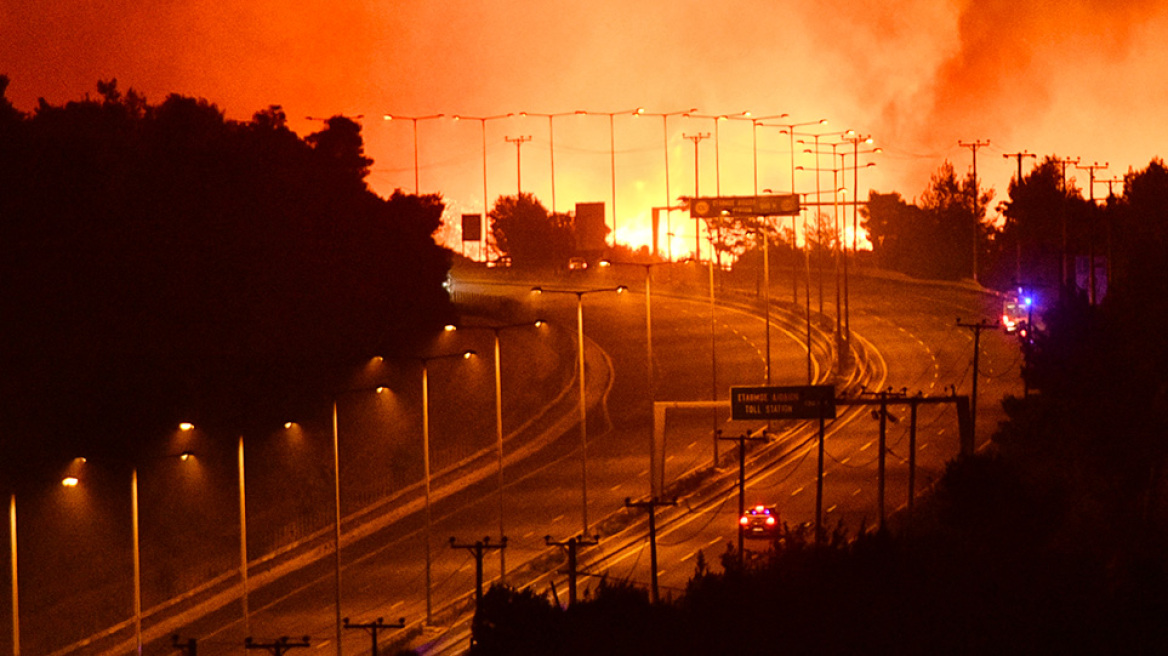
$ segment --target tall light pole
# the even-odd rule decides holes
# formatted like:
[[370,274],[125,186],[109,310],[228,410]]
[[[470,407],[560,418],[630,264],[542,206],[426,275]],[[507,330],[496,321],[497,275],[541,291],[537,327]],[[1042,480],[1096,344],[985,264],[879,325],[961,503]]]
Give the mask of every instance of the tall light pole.
[[[339,459],[338,399],[334,397],[332,403],[332,436],[334,487],[334,597],[336,654],[342,656],[342,637],[343,621],[342,612],[341,539],[342,535],[341,528],[341,487]],[[389,390],[383,386],[346,390],[340,394],[350,394],[373,391],[378,394],[383,394]]]
[[668,136],[668,117],[681,115],[696,112],[696,107],[688,110],[659,113],[647,113],[640,109],[636,112],[634,116],[657,116],[662,117],[665,190],[665,209],[667,224],[667,259],[672,261],[672,238],[670,226],[671,218],[672,197],[670,192],[669,171]]
[[[761,123],[759,125],[784,128],[781,133],[786,133],[789,138],[790,164],[790,194],[796,194],[795,177],[795,128],[813,125],[826,125],[829,121],[825,118],[817,121],[797,123]],[[797,307],[798,301],[798,285],[797,264],[793,269],[793,302]],[[797,215],[792,215],[792,246],[793,250],[797,248]]]
[[386,121],[397,120],[408,120],[412,122],[413,128],[413,145],[415,184],[415,194],[419,194],[419,167],[418,144],[418,121],[443,118],[445,114],[439,114],[415,117],[389,114],[384,114],[382,119]]
[[556,199],[555,176],[554,141],[554,129],[553,120],[555,117],[575,115],[584,115],[588,113],[583,110],[577,110],[573,112],[551,113],[546,114],[522,112],[518,113],[520,117],[532,116],[545,117],[548,119],[549,148],[550,160],[551,213],[555,215],[557,210]]
[[245,635],[251,636],[249,602],[247,531],[244,437],[240,435],[238,442],[238,451],[237,455],[238,467],[240,533],[240,564],[242,593],[241,600],[245,631]]
[[[858,150],[860,142],[870,145],[874,142],[871,136],[861,136],[854,133],[850,135],[844,134],[844,141],[853,143],[853,188],[855,195],[853,202],[853,219],[852,254],[858,267],[858,207],[860,202],[860,196],[858,184],[858,172],[860,168],[858,157],[860,154],[881,153],[883,149],[879,148],[862,151]],[[850,297],[848,284],[847,251],[845,240],[844,257],[844,318],[844,329],[845,341],[850,343]],[[866,167],[876,166],[874,162],[869,162]]]
[[[500,334],[503,330],[532,327],[539,328],[546,324],[542,319],[532,322],[497,325],[448,326],[448,330],[490,330],[493,334],[496,432],[498,503],[499,534],[501,543],[506,543],[504,525],[504,488],[504,440],[501,387],[501,359]],[[498,549],[500,556],[500,581],[505,583],[506,573],[505,549]]]
[[18,581],[17,536],[17,521],[16,496],[13,492],[10,496],[9,513],[11,591],[12,633],[13,656],[20,656],[19,586]]
[[[133,581],[133,600],[135,640],[135,653],[139,656],[143,653],[142,618],[141,568],[139,526],[139,499],[138,470],[137,465],[131,465],[131,525],[132,547]],[[70,476],[63,479],[62,484],[68,487],[74,487],[78,485],[78,477]],[[187,450],[177,455],[173,456],[185,462],[194,458],[193,454]],[[182,430],[191,430],[190,424],[183,424]]]
[[452,117],[454,121],[469,120],[479,121],[481,128],[481,140],[483,194],[483,215],[484,229],[483,254],[484,260],[488,259],[488,244],[490,235],[488,218],[489,206],[487,179],[487,152],[486,125],[487,121],[513,117],[511,113],[498,115],[479,117],[456,115]]
[[589,527],[587,509],[587,439],[586,416],[585,364],[583,318],[583,299],[585,295],[604,292],[614,292],[618,294],[624,293],[627,289],[624,285],[611,288],[602,288],[582,290],[555,290],[532,287],[532,293],[538,295],[551,293],[556,294],[571,294],[576,296],[578,345],[579,407],[580,422],[581,452],[582,524],[582,536],[589,536]]
[[431,474],[429,426],[428,379],[428,364],[434,360],[450,358],[459,358],[468,359],[474,355],[474,351],[469,351],[419,358],[422,368],[423,451],[425,501],[425,569],[426,591],[426,625],[432,625],[432,547]]
[[637,108],[616,112],[594,112],[581,110],[579,113],[590,115],[607,116],[609,120],[610,146],[610,171],[612,214],[612,247],[617,246],[617,217],[615,167],[615,138],[614,117],[618,115],[637,115],[644,112],[644,108]]
[[[761,223],[763,266],[763,295],[765,334],[765,383],[769,386],[771,382],[771,354],[770,321],[769,317],[770,309],[769,299],[770,295],[770,278],[769,255],[770,238],[769,231],[770,222],[768,217],[761,217]],[[758,173],[757,128],[764,120],[780,118],[785,118],[789,115],[785,113],[763,117],[752,117],[751,112],[747,111],[729,118],[740,120],[747,120],[751,121],[752,145],[753,195],[758,196]]]

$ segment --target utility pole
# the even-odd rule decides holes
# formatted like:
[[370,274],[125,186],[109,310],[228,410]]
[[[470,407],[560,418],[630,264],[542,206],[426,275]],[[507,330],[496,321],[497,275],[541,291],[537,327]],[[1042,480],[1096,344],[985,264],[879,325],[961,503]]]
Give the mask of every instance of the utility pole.
[[[1093,215],[1088,214],[1089,276],[1088,297],[1090,306],[1096,304],[1095,250]],[[1090,165],[1082,166],[1076,165],[1077,169],[1089,171],[1089,198],[1092,211],[1096,210],[1094,193],[1095,179],[1095,170],[1105,170],[1108,166],[1107,162],[1100,164],[1096,162]]]
[[878,507],[879,529],[884,531],[886,518],[885,505],[887,438],[887,423],[889,419],[896,423],[896,417],[889,414],[888,409],[888,402],[890,398],[900,398],[904,396],[904,392],[895,392],[889,389],[876,392],[862,392],[873,396],[879,401],[879,409],[873,412],[879,422],[878,453]]
[[1069,286],[1068,271],[1068,241],[1067,218],[1067,192],[1066,169],[1068,164],[1078,165],[1082,158],[1063,158],[1058,160],[1061,169],[1062,185],[1061,214],[1062,221],[1061,234],[1061,274],[1060,299],[1067,291]]
[[186,656],[197,656],[197,640],[194,638],[189,638],[185,641],[181,640],[179,635],[172,635],[172,643],[174,648],[182,652]]
[[476,610],[481,606],[483,579],[483,557],[487,551],[507,548],[507,537],[503,536],[500,543],[492,544],[488,535],[482,539],[471,544],[458,544],[455,537],[448,539],[451,549],[466,549],[473,555],[476,561],[476,573],[475,604]]
[[383,618],[379,617],[374,622],[368,623],[350,623],[349,617],[343,619],[343,628],[365,630],[370,633],[372,641],[372,648],[371,652],[372,656],[378,656],[378,633],[383,630],[388,629],[399,629],[404,628],[405,624],[404,618],[400,618],[396,624],[385,624]]
[[973,223],[973,251],[972,278],[975,284],[978,280],[978,274],[979,224],[978,216],[979,184],[977,173],[977,150],[990,144],[989,140],[984,141],[979,140],[969,143],[958,140],[959,147],[970,148],[972,155],[972,166],[974,185],[974,191],[971,208]]
[[268,651],[274,656],[281,656],[293,648],[305,648],[309,647],[309,636],[304,636],[301,640],[293,642],[286,636],[281,637],[270,643],[256,643],[250,636],[245,639],[244,645],[246,650],[263,649]]
[[553,541],[550,535],[545,537],[545,543],[549,546],[566,547],[568,562],[569,606],[575,605],[577,598],[577,552],[580,547],[593,546],[598,544],[599,536],[595,535],[590,539],[578,538],[574,537],[562,542]]
[[970,402],[971,422],[971,433],[976,441],[976,418],[979,370],[980,346],[980,335],[983,330],[1000,328],[998,323],[979,322],[975,324],[963,323],[959,317],[956,321],[957,327],[969,328],[974,331],[973,377],[971,398]]
[[514,138],[505,135],[505,141],[509,143],[515,143],[517,151],[517,197],[521,192],[521,147],[523,144],[532,140],[532,136],[521,136]]
[[[694,199],[700,197],[699,184],[699,142],[711,136],[710,133],[698,133],[693,135],[683,134],[683,138],[690,140],[694,143],[695,161],[695,184]],[[700,219],[695,219],[695,262],[700,262]]]
[[[1112,222],[1109,218],[1106,224],[1107,260],[1106,264],[1107,282],[1109,289],[1112,283],[1112,263],[1113,259],[1112,244]],[[1114,196],[1113,184],[1118,183],[1122,184],[1124,182],[1123,178],[1110,178],[1105,180],[1096,180],[1095,183],[1106,183],[1108,187],[1108,202],[1110,203]]]
[[649,513],[650,564],[651,572],[651,603],[655,604],[659,603],[658,570],[656,544],[655,508],[659,506],[677,506],[676,497],[668,501],[659,500],[656,496],[646,501],[632,502],[629,498],[625,498],[625,508],[639,508],[648,509]]
[[[738,515],[740,519],[745,513],[745,465],[746,441],[765,441],[767,436],[750,436],[747,432],[738,437],[725,437],[719,436],[715,439],[738,442],[739,452],[739,482]],[[738,554],[740,566],[744,564],[744,529],[739,523],[738,536]]]
[[[1014,158],[1017,162],[1017,169],[1016,184],[1019,188],[1023,182],[1023,176],[1022,165],[1023,159],[1028,157],[1036,159],[1036,155],[1025,150],[1015,153],[1004,153],[1003,158],[1007,159]],[[1019,239],[1016,243],[1016,279],[1020,285],[1022,278],[1021,265],[1021,242]]]

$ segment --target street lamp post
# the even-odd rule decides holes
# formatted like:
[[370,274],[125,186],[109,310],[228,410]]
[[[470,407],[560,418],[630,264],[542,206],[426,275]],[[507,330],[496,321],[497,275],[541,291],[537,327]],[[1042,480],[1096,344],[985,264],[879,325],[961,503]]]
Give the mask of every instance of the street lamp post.
[[[480,117],[476,117],[456,115],[451,118],[455,121],[468,120],[475,120],[480,122],[481,130],[481,144],[483,183],[483,221],[489,229],[487,218],[489,210],[487,179],[487,154],[486,121],[513,117],[513,113],[499,115]],[[488,259],[487,251],[489,231],[484,229],[483,233],[484,237],[482,251],[484,260]]]
[[415,117],[387,114],[382,116],[385,121],[398,120],[408,120],[412,122],[413,126],[413,147],[414,163],[415,185],[415,194],[419,194],[419,168],[418,145],[418,121],[432,119],[443,118],[445,114],[438,114],[425,116]]
[[[333,458],[334,490],[334,595],[336,655],[341,656],[342,652],[342,631],[343,627],[342,606],[341,563],[341,490],[339,460],[338,397],[334,397],[332,404],[332,436]],[[341,394],[348,394],[372,391],[378,394],[385,393],[389,389],[383,386],[346,390]]]
[[[855,193],[853,200],[853,220],[852,253],[858,266],[858,207],[860,200],[858,184],[858,172],[860,168],[858,155],[868,153],[880,153],[883,149],[877,148],[867,151],[861,151],[857,148],[861,142],[869,145],[873,143],[872,136],[863,136],[853,133],[844,137],[844,141],[853,143],[853,189]],[[847,259],[846,240],[844,246],[844,287],[845,309],[844,327],[845,341],[850,342],[850,298],[848,290]],[[875,162],[871,162],[866,166],[875,166]]]
[[425,569],[426,591],[426,624],[430,625],[432,621],[432,546],[431,474],[430,451],[428,385],[428,364],[434,360],[459,357],[467,360],[476,353],[469,351],[419,358],[422,368],[423,451],[425,501]]
[[[765,123],[759,125],[783,128],[782,133],[786,133],[789,138],[790,164],[790,194],[796,194],[795,181],[795,155],[794,144],[795,128],[813,125],[826,125],[829,121],[825,118],[817,121],[798,123],[775,124]],[[798,301],[798,278],[796,265],[793,271],[793,302],[797,307]],[[797,215],[792,215],[792,249],[797,248]]]
[[634,116],[658,116],[662,118],[663,136],[664,169],[665,185],[665,202],[664,209],[666,213],[667,227],[667,259],[672,261],[671,213],[670,212],[672,197],[670,192],[669,173],[668,138],[668,129],[667,125],[668,117],[689,114],[697,111],[696,107],[689,110],[659,113],[646,113],[642,109],[638,109]]
[[19,586],[18,581],[17,536],[17,521],[16,496],[13,492],[10,496],[9,513],[11,594],[12,632],[13,656],[20,656]]
[[643,108],[635,108],[633,109],[616,112],[591,112],[581,110],[575,113],[603,116],[608,116],[609,120],[610,144],[610,172],[611,192],[612,214],[612,245],[614,249],[617,244],[617,216],[615,170],[615,138],[614,117],[617,115],[637,115],[643,112]]
[[[142,618],[141,566],[139,526],[139,500],[138,469],[136,465],[131,465],[131,526],[132,548],[133,582],[133,605],[135,640],[135,653],[140,656],[143,651]],[[74,476],[67,476],[61,483],[67,487],[75,487],[78,483],[78,478]],[[192,459],[193,455],[190,451],[185,451],[180,454],[173,456],[185,461]],[[190,430],[191,426],[184,423],[182,430]],[[14,514],[14,502],[11,510]]]
[[245,630],[245,635],[251,635],[250,623],[248,567],[246,499],[244,438],[241,434],[238,441],[238,469],[240,532],[240,564],[242,593],[241,600]]
[[[498,513],[500,542],[505,543],[506,539],[504,527],[504,439],[502,409],[501,382],[501,360],[500,333],[505,330],[516,328],[532,327],[541,328],[545,323],[542,319],[532,322],[501,325],[478,325],[459,327],[451,325],[447,329],[462,330],[490,330],[493,334],[495,397],[496,436],[497,459]],[[500,581],[505,583],[506,572],[505,549],[498,549],[500,556]]]
[[587,439],[586,416],[585,365],[583,319],[583,297],[588,294],[606,292],[624,293],[627,289],[624,285],[611,288],[602,288],[582,290],[554,290],[532,287],[532,294],[570,294],[575,295],[577,303],[578,361],[580,431],[581,441],[581,455],[582,523],[582,536],[589,536],[589,527],[587,509]]
[[583,110],[577,110],[573,112],[551,113],[549,114],[520,112],[519,117],[533,116],[546,117],[548,120],[550,166],[551,206],[552,215],[556,214],[557,209],[556,200],[555,175],[554,140],[554,130],[553,119],[556,117],[574,115],[584,115],[588,113]]

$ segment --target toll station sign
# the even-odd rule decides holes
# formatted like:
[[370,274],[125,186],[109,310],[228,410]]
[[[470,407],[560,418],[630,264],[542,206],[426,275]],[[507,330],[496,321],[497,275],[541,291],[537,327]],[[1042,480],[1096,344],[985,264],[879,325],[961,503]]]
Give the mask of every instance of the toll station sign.
[[822,417],[826,419],[834,419],[836,415],[834,385],[816,385],[812,386],[797,386],[731,387],[730,392],[732,420],[774,419],[814,419]]
[[700,197],[692,199],[690,206],[691,218],[711,218],[723,216],[765,216],[796,215],[800,214],[800,200],[798,194],[782,194],[778,195]]

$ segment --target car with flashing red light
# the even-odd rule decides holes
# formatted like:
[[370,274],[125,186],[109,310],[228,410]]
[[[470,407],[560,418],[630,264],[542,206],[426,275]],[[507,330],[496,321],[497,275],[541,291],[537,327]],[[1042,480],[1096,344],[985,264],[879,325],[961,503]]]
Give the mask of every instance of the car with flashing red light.
[[739,520],[739,528],[744,531],[745,537],[756,538],[772,538],[777,534],[779,527],[779,515],[777,509],[760,504],[746,510]]

